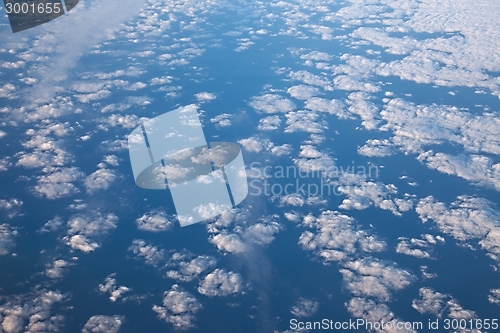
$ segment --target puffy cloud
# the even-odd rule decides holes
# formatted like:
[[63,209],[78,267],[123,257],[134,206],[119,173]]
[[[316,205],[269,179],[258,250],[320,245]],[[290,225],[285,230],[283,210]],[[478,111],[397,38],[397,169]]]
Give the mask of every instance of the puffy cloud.
[[241,293],[244,288],[243,280],[240,274],[231,271],[227,272],[221,269],[217,269],[205,276],[202,280],[199,285],[198,290],[201,294],[212,297],[215,296],[226,296],[232,294]]
[[210,101],[216,99],[216,95],[212,93],[206,92],[202,92],[195,94],[196,99],[201,102],[203,102]]
[[117,177],[115,171],[108,169],[104,168],[100,168],[94,172],[86,177],[84,182],[88,193],[93,193],[99,190],[105,190],[109,188],[111,184]]
[[296,304],[292,307],[290,312],[295,316],[298,317],[310,317],[315,314],[318,310],[319,306],[318,302],[313,300],[301,297],[297,300]]
[[500,289],[491,289],[489,294],[488,299],[492,304],[499,304],[500,306]]
[[329,114],[334,115],[342,119],[347,119],[352,117],[344,110],[344,104],[338,100],[333,99],[329,100],[322,98],[317,97],[313,97],[308,99],[305,103],[304,107],[312,111],[320,112]]
[[250,106],[259,111],[270,114],[275,113],[281,113],[279,112],[285,113],[291,111],[295,109],[295,104],[288,99],[275,94],[268,94],[260,96],[252,98],[254,99],[250,102]]
[[220,127],[226,127],[231,125],[231,118],[234,116],[226,113],[223,114],[221,114],[209,120],[213,123]]
[[279,116],[269,116],[259,120],[259,121],[258,129],[261,130],[268,131],[278,130],[281,124],[281,120]]
[[[380,323],[383,321],[385,325],[384,329],[378,329],[377,332],[398,333],[416,333],[417,331],[410,328],[405,328],[405,322],[397,318],[387,305],[383,304],[378,304],[372,300],[368,300],[356,297],[351,299],[346,305],[349,312],[356,318],[363,318],[367,321],[373,323]],[[396,329],[399,322],[401,329]]]
[[166,276],[172,279],[184,282],[189,282],[196,278],[201,274],[209,269],[214,267],[216,263],[215,257],[207,256],[195,256],[189,253],[174,253],[169,260],[167,264],[168,267],[177,267],[177,270],[171,270],[167,271]]
[[74,184],[74,182],[79,181],[85,175],[76,167],[67,167],[65,168],[45,168],[46,174],[38,177],[38,183],[34,188],[35,193],[48,199],[56,199],[72,195],[79,192],[78,188]]
[[419,292],[420,298],[414,300],[412,304],[413,308],[423,314],[432,314],[439,318],[446,317],[453,319],[463,319],[467,320],[477,318],[475,312],[470,310],[464,309],[455,298],[448,294],[444,294],[437,292],[432,289],[427,287],[422,287]]
[[67,270],[67,268],[74,265],[74,264],[65,260],[61,259],[56,259],[58,260],[54,260],[54,262],[47,266],[47,268],[45,271],[45,275],[46,275],[50,278],[54,279],[58,279],[62,278]]
[[299,239],[299,243],[304,249],[313,251],[326,262],[331,261],[343,261],[352,256],[362,251],[366,253],[384,251],[386,248],[386,243],[358,227],[353,218],[335,211],[324,211],[317,218],[311,214],[304,217],[301,224],[306,227],[316,229],[315,232],[308,231],[304,231]]
[[380,182],[366,181],[367,175],[343,173],[336,182],[339,185],[337,191],[346,195],[339,208],[348,210],[352,209],[363,210],[373,205],[382,209],[391,211],[395,216],[401,216],[403,212],[410,210],[413,206],[413,198],[405,193],[405,199],[397,198],[392,198],[397,192],[396,186],[392,184],[387,185]]
[[3,215],[9,217],[7,218],[12,218],[16,216],[19,212],[20,211],[20,207],[23,205],[23,201],[20,200],[15,198],[10,198],[12,199],[0,199],[0,210],[3,210],[5,215]]
[[103,284],[99,284],[99,291],[102,293],[109,293],[109,299],[113,302],[114,302],[123,297],[123,295],[131,290],[131,289],[125,286],[118,286],[115,278],[116,274],[114,273],[108,276],[107,276]]
[[392,263],[379,260],[379,259],[369,257],[345,263],[346,269],[339,270],[343,275],[345,287],[358,297],[373,297],[383,301],[390,301],[391,291],[403,289],[411,283],[415,278],[411,273],[406,270],[399,268]]
[[210,237],[210,242],[216,246],[220,250],[231,253],[241,253],[245,252],[248,248],[247,244],[242,241],[241,237],[235,234],[221,233]]
[[413,238],[409,239],[404,237],[398,237],[399,242],[396,247],[396,252],[399,253],[420,258],[432,258],[428,250],[430,246],[436,244],[437,242],[444,243],[445,239],[440,236],[435,237],[431,235],[427,234],[423,235],[423,239],[419,239]]
[[24,332],[28,333],[43,332],[55,332],[61,330],[64,317],[61,315],[51,315],[52,307],[68,299],[68,296],[55,291],[40,290],[32,293],[20,295],[10,298],[4,298],[2,304],[0,304],[0,331],[7,333],[15,333]]
[[500,261],[500,234],[499,227],[500,215],[491,202],[485,199],[466,196],[459,196],[455,202],[448,206],[441,202],[437,201],[431,196],[419,200],[416,210],[423,222],[432,220],[442,232],[449,235],[462,242],[466,243],[476,239],[479,245],[495,260]]
[[389,156],[393,154],[394,146],[395,145],[386,139],[381,140],[375,139],[369,139],[363,146],[358,149],[358,153],[365,156],[372,157],[384,157]]
[[329,79],[327,78],[318,76],[311,73],[305,70],[300,70],[295,72],[293,71],[289,72],[289,77],[293,80],[300,81],[308,85],[321,87],[322,88],[327,91],[331,91],[334,89],[333,88]]
[[297,85],[291,87],[287,89],[288,95],[289,93],[291,97],[301,100],[306,100],[316,96],[319,95],[320,91],[318,88],[306,85]]
[[67,224],[68,228],[67,236],[63,237],[63,241],[72,248],[78,250],[88,253],[93,251],[101,245],[93,240],[101,238],[110,231],[116,228],[116,224],[118,220],[117,216],[113,214],[108,214],[104,216],[99,213],[92,213],[87,215],[76,215],[71,217]]
[[166,291],[163,298],[163,306],[155,305],[153,307],[153,311],[157,313],[159,318],[173,325],[175,329],[186,330],[195,327],[194,321],[196,320],[195,315],[202,307],[201,303],[190,293],[184,290],[177,285],[173,285],[170,290]]
[[255,137],[249,137],[251,138],[243,139],[239,140],[238,143],[242,145],[247,151],[252,152],[258,153],[264,150],[265,150],[269,147],[269,143],[267,140]]
[[118,333],[125,319],[123,316],[113,315],[115,316],[99,315],[95,315],[90,317],[82,329],[82,333]]
[[157,247],[146,243],[144,240],[136,239],[132,243],[128,250],[132,252],[137,256],[143,258],[148,265],[157,266],[164,263],[166,259],[165,251]]
[[5,224],[0,224],[0,255],[4,255],[8,254],[10,249],[15,245],[13,238],[17,235],[17,231],[14,229],[9,225],[4,223]]
[[173,227],[173,222],[169,220],[168,216],[165,212],[158,210],[153,210],[138,218],[136,221],[139,229],[142,230],[154,232],[164,231],[168,230]]
[[285,133],[304,132],[318,134],[324,132],[322,131],[328,127],[324,121],[319,121],[319,116],[315,113],[303,110],[296,111],[290,112],[286,114],[286,122],[287,126],[284,131]]

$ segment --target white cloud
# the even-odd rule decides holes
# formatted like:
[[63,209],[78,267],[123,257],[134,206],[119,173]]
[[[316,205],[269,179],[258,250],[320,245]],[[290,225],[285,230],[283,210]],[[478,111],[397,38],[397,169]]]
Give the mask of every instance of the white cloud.
[[432,314],[439,318],[461,319],[468,320],[477,318],[475,312],[470,310],[464,309],[455,298],[448,294],[444,294],[437,292],[432,289],[427,287],[422,287],[419,292],[420,298],[414,300],[412,304],[413,308],[423,314]]
[[62,327],[64,317],[61,315],[52,315],[52,309],[57,303],[61,303],[68,299],[67,295],[62,294],[56,291],[39,290],[30,294],[17,295],[14,297],[6,297],[4,302],[0,306],[0,329],[6,333],[15,333],[24,332],[28,333],[43,332],[54,332],[59,331]]
[[320,94],[320,90],[318,88],[306,85],[298,85],[288,88],[287,91],[291,97],[301,100],[306,100],[316,96]]
[[153,311],[156,312],[159,318],[173,325],[175,329],[182,330],[186,330],[195,327],[194,321],[196,320],[195,315],[202,307],[201,303],[191,294],[177,285],[173,285],[170,290],[166,291],[163,298],[163,306],[153,305]]
[[169,220],[168,216],[165,212],[158,210],[153,210],[138,218],[136,221],[139,229],[142,230],[154,232],[164,231],[168,230],[173,227],[173,222]]
[[298,317],[310,317],[314,315],[318,310],[319,306],[318,302],[313,300],[301,297],[297,300],[296,304],[292,307],[290,312],[295,316]]
[[216,99],[216,95],[212,93],[206,92],[202,92],[195,94],[196,99],[200,102],[212,101],[212,100]]
[[[399,333],[416,333],[416,330],[404,328],[405,327],[405,322],[397,318],[387,305],[383,304],[378,304],[371,300],[355,297],[350,300],[346,305],[348,310],[354,318],[363,318],[368,321],[374,323],[379,322],[377,323],[385,322],[385,329],[380,329],[376,332]],[[403,328],[399,329],[396,328],[398,324],[403,327]]]
[[0,224],[0,256],[8,254],[10,250],[15,244],[13,237],[17,235],[17,231],[7,224],[3,223],[5,224]]
[[311,214],[304,217],[302,221],[302,225],[308,228],[315,228],[314,232],[310,231],[304,231],[299,239],[299,244],[306,250],[314,251],[320,257],[325,261],[343,261],[359,252],[380,252],[386,250],[386,243],[374,236],[358,227],[353,218],[335,211],[324,211],[317,218]]
[[67,167],[63,168],[45,168],[46,175],[38,176],[38,183],[34,188],[35,193],[48,199],[55,199],[72,195],[79,192],[78,188],[73,184],[82,178],[84,174],[76,167]]
[[74,264],[62,259],[56,259],[58,260],[53,260],[55,261],[46,267],[45,273],[49,278],[56,279],[60,279],[63,277],[66,272],[68,267],[73,266]]
[[150,244],[148,244],[143,240],[135,239],[132,243],[128,250],[132,252],[137,256],[143,258],[148,265],[157,266],[164,263],[166,259],[165,251],[164,250]]
[[253,137],[249,137],[251,138],[242,139],[237,142],[242,145],[247,151],[252,152],[258,153],[262,151],[267,149],[269,146],[269,142],[266,140],[261,138]]
[[275,115],[276,116],[270,116],[260,119],[259,122],[258,129],[261,130],[268,131],[278,130],[281,124],[281,120],[279,116]]
[[178,281],[187,282],[191,281],[196,278],[201,274],[209,269],[214,267],[216,263],[215,257],[207,256],[199,256],[195,257],[188,253],[174,253],[169,260],[167,264],[170,267],[177,267],[177,270],[171,270],[167,271],[166,276],[170,278]]
[[329,100],[322,98],[316,97],[312,97],[307,99],[304,107],[312,111],[321,112],[330,114],[335,115],[341,119],[345,119],[350,118],[349,114],[345,111],[343,103],[338,100],[333,99]]
[[369,257],[345,263],[346,269],[339,270],[343,275],[345,287],[358,297],[373,297],[383,301],[389,301],[391,297],[391,292],[399,290],[408,286],[415,278],[409,271],[399,268],[392,263],[379,260],[379,259]]
[[500,306],[500,289],[491,289],[488,298],[489,302],[493,304],[499,304]]
[[199,285],[198,290],[201,294],[212,297],[215,296],[226,296],[232,294],[241,293],[244,288],[243,280],[240,274],[231,271],[227,272],[221,269],[217,269],[205,276],[202,280]]
[[394,144],[389,141],[390,140],[385,139],[381,140],[377,139],[369,139],[362,147],[358,148],[358,154],[369,157],[381,157],[392,156],[394,148]]
[[275,113],[281,113],[279,112],[285,113],[291,111],[295,109],[295,104],[288,99],[275,94],[267,94],[262,96],[254,97],[253,99],[249,104],[255,109],[262,112],[270,114]]
[[231,125],[231,119],[233,116],[233,115],[225,113],[214,117],[215,118],[210,119],[210,122],[215,123],[217,126],[222,127],[226,127]]
[[448,206],[441,202],[437,201],[431,196],[419,200],[416,210],[423,222],[430,220],[434,221],[442,232],[449,235],[462,242],[469,243],[474,239],[495,260],[500,261],[500,233],[499,228],[500,214],[495,209],[493,204],[485,199],[466,196],[459,196],[455,202]]
[[101,315],[95,315],[90,317],[82,329],[82,333],[118,333],[125,319],[123,316],[119,316],[117,315],[113,316]]
[[125,286],[118,286],[115,278],[116,274],[112,274],[108,276],[107,276],[103,284],[99,284],[99,291],[102,293],[109,293],[109,299],[113,302],[114,302],[123,297],[124,294],[130,291],[131,291],[131,289]]
[[88,193],[93,193],[99,190],[105,190],[109,188],[111,184],[116,178],[116,172],[112,170],[104,168],[100,168],[91,174],[86,177],[84,182]]
[[100,239],[110,231],[116,228],[116,224],[118,220],[117,216],[113,214],[108,214],[104,216],[99,213],[90,213],[92,214],[85,215],[81,214],[72,216],[67,224],[68,228],[67,236],[63,237],[63,241],[72,248],[78,250],[88,253],[93,251],[101,245],[93,239]]
[[241,253],[247,251],[247,246],[238,235],[232,234],[220,233],[210,237],[210,242],[216,246],[220,250],[231,253]]

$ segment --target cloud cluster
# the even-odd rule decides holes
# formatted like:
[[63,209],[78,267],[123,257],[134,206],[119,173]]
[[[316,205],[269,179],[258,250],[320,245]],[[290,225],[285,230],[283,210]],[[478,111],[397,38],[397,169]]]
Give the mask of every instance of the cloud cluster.
[[53,261],[50,265],[47,265],[47,267],[45,271],[45,275],[53,279],[61,279],[67,271],[68,267],[73,266],[74,264],[63,259],[58,259]]
[[72,216],[67,224],[68,228],[67,235],[63,239],[64,242],[75,250],[79,250],[86,253],[91,252],[98,248],[101,245],[97,242],[110,231],[116,228],[116,224],[118,220],[117,216],[111,213],[103,216],[101,213],[91,213],[86,215],[80,214]]
[[431,220],[435,223],[442,232],[451,236],[461,242],[468,244],[472,241],[476,241],[482,249],[488,252],[488,255],[497,261],[500,261],[500,234],[499,227],[500,215],[492,203],[485,199],[467,196],[459,196],[456,201],[449,205],[435,200],[431,195],[420,200],[416,207],[416,211],[423,222]]
[[17,235],[17,231],[14,229],[9,225],[4,223],[5,224],[0,224],[0,255],[4,255],[8,254],[10,250],[15,244],[14,240],[13,238]]
[[[419,290],[419,297],[421,298],[413,300],[412,307],[422,314],[432,314],[438,318],[463,319],[468,320],[478,318],[474,311],[464,309],[455,298],[448,294],[443,294],[425,286]],[[459,332],[466,332],[466,330],[462,330]]]
[[299,243],[304,249],[314,251],[326,262],[331,261],[341,262],[346,260],[351,256],[355,256],[359,253],[365,253],[380,252],[386,250],[386,243],[375,236],[359,228],[356,224],[353,218],[338,212],[328,210],[323,212],[317,217],[311,214],[304,217],[301,224],[307,228],[313,228],[314,232],[306,230],[302,234],[299,239]]
[[195,256],[188,252],[179,252],[172,255],[168,261],[167,266],[170,267],[176,267],[176,270],[171,270],[167,271],[166,276],[170,278],[178,281],[187,282],[191,281],[196,278],[209,269],[213,268],[216,264],[216,261],[214,257],[204,255],[202,256]]
[[153,210],[146,213],[136,220],[136,223],[139,229],[144,231],[157,232],[164,231],[168,230],[173,227],[173,223],[164,211],[157,210]]
[[126,317],[116,315],[112,316],[102,315],[94,315],[88,319],[83,328],[81,333],[118,333]]
[[64,318],[62,315],[54,315],[51,313],[54,306],[68,299],[67,295],[62,294],[56,291],[38,290],[40,291],[11,298],[3,297],[0,300],[0,328],[3,332],[10,333],[27,332],[25,333],[46,332],[57,332],[62,326]]
[[244,289],[244,285],[243,280],[240,274],[231,271],[227,271],[220,269],[215,269],[214,271],[208,274],[201,280],[197,291],[201,294],[212,297],[215,296],[226,296],[232,294],[241,293]]
[[106,277],[106,278],[103,284],[99,284],[99,291],[102,293],[109,293],[109,299],[113,302],[114,302],[123,297],[123,295],[132,290],[128,287],[124,286],[118,286],[115,278],[116,274],[114,273]]
[[173,285],[170,290],[165,292],[163,298],[163,306],[155,305],[153,307],[153,311],[156,312],[159,318],[173,325],[175,329],[181,330],[185,330],[196,327],[195,326],[194,322],[196,318],[195,315],[202,307],[201,303],[190,293],[184,290],[179,285]]
[[428,250],[431,246],[436,244],[445,242],[444,238],[440,236],[435,237],[429,234],[424,234],[426,235],[422,235],[422,239],[401,237],[398,238],[399,242],[396,247],[396,252],[399,253],[419,258],[431,258],[431,255]]
[[135,239],[132,243],[128,250],[135,254],[138,257],[142,258],[148,265],[157,266],[165,263],[166,259],[166,255],[164,250],[150,244],[148,244],[143,240],[139,239]]
[[318,310],[319,306],[318,302],[314,300],[302,297],[297,300],[297,301],[290,311],[294,316],[299,317],[310,317],[314,315]]

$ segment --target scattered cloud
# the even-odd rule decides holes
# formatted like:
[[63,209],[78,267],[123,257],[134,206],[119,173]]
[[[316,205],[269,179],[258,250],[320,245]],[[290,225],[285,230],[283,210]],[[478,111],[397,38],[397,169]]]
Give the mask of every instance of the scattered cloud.
[[202,307],[201,303],[190,293],[183,290],[179,285],[173,285],[170,290],[166,291],[163,298],[163,306],[155,305],[153,307],[153,311],[156,312],[159,318],[173,325],[175,329],[181,330],[185,330],[196,327],[194,323],[196,319],[195,315]]

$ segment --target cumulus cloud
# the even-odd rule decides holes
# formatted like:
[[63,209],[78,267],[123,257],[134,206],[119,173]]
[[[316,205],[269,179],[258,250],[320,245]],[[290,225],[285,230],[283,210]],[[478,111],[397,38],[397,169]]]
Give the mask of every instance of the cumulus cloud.
[[320,94],[320,90],[318,88],[306,85],[297,85],[291,87],[287,89],[288,94],[292,97],[296,99],[302,100],[306,100],[316,96]]
[[349,210],[353,209],[362,210],[372,206],[391,211],[395,216],[401,216],[403,212],[409,211],[413,206],[413,200],[412,196],[405,194],[403,198],[393,198],[397,193],[397,189],[395,185],[391,184],[387,184],[366,180],[366,175],[346,173],[343,173],[336,182],[339,185],[337,191],[346,195],[339,208]]
[[163,298],[163,306],[155,305],[153,307],[153,311],[156,312],[159,318],[173,325],[175,329],[181,330],[185,330],[196,327],[194,323],[196,319],[195,315],[202,307],[201,303],[190,293],[183,290],[179,285],[173,285],[170,290],[165,292]]
[[[387,305],[383,304],[378,304],[372,300],[367,300],[363,298],[355,297],[350,300],[346,305],[349,312],[356,318],[363,318],[368,321],[373,323],[378,322],[385,322],[385,329],[380,329],[376,332],[385,332],[389,333],[393,332],[404,333],[416,333],[417,331],[410,328],[405,328],[405,322],[397,318]],[[403,328],[395,330],[387,327],[397,327],[398,323]]]
[[396,252],[399,253],[420,258],[431,258],[429,251],[430,247],[438,243],[444,243],[445,241],[443,237],[439,236],[435,237],[429,234],[422,235],[422,239],[401,237],[398,238],[399,242],[396,247]]
[[216,99],[216,95],[212,93],[206,92],[202,92],[195,94],[196,99],[200,102],[204,102],[209,101]]
[[314,315],[318,310],[320,304],[316,301],[302,297],[297,300],[297,301],[293,307],[292,307],[290,312],[295,316],[298,317],[310,317]]
[[81,214],[72,216],[67,224],[68,228],[67,235],[62,239],[66,244],[76,250],[79,250],[86,253],[91,252],[101,246],[97,241],[110,231],[116,228],[116,224],[118,220],[117,216],[113,214],[102,215],[101,213],[92,213],[85,215]]
[[423,222],[431,220],[435,223],[442,232],[451,236],[461,242],[467,244],[473,241],[477,242],[480,247],[487,251],[489,256],[495,260],[500,261],[500,235],[499,226],[500,216],[492,203],[485,199],[466,196],[459,196],[456,201],[449,205],[435,200],[431,195],[420,200],[416,208],[416,211]]
[[42,332],[54,332],[59,331],[62,327],[64,317],[61,315],[52,315],[52,308],[57,304],[63,302],[69,297],[56,291],[40,290],[35,292],[16,296],[17,297],[4,298],[2,304],[0,304],[0,318],[1,324],[0,329],[7,333],[11,333],[25,332],[29,333]]
[[196,278],[201,274],[209,269],[213,268],[215,266],[216,262],[215,258],[206,255],[200,256],[194,256],[193,254],[186,252],[182,252],[178,253],[174,253],[169,260],[167,264],[168,267],[176,267],[176,270],[171,270],[167,271],[166,276],[170,278],[178,281],[187,282],[191,281]]
[[409,271],[399,268],[392,263],[383,261],[372,257],[369,257],[349,262],[345,264],[346,269],[339,270],[343,275],[345,287],[357,297],[374,297],[381,301],[389,301],[391,296],[391,292],[402,289],[409,285],[415,278]]
[[500,288],[498,289],[491,289],[488,298],[489,302],[493,304],[499,304],[500,306]]
[[74,265],[74,264],[65,260],[61,259],[57,259],[52,263],[48,265],[45,271],[45,276],[46,274],[49,278],[56,279],[61,279],[67,271],[67,268]]
[[470,310],[464,309],[455,298],[448,294],[442,294],[428,287],[424,287],[419,290],[419,297],[421,298],[413,300],[412,307],[422,314],[432,314],[438,318],[463,319],[468,320],[477,318],[475,312]]
[[215,126],[222,127],[226,127],[231,125],[231,120],[233,116],[233,115],[225,113],[223,114],[221,114],[209,120],[213,123],[217,125]]
[[167,215],[164,211],[157,210],[153,210],[147,213],[146,213],[136,220],[137,225],[140,230],[155,232],[164,231],[168,230],[173,227],[173,222],[169,219]]
[[286,98],[280,96],[276,94],[265,94],[265,95],[254,97],[250,104],[253,108],[259,111],[270,114],[275,113],[285,113],[294,110],[296,106],[293,102]]
[[115,275],[116,277],[116,273],[113,273],[106,277],[105,281],[101,284],[99,284],[99,291],[102,293],[108,293],[109,295],[109,299],[113,302],[114,302],[123,297],[123,295],[132,290],[128,287],[124,286],[118,286],[116,280]]
[[199,285],[198,290],[201,294],[212,297],[215,296],[226,296],[232,294],[241,293],[244,288],[243,280],[240,274],[230,271],[225,271],[221,269],[217,269],[212,272],[206,275],[202,280]]
[[48,199],[56,199],[72,195],[79,192],[78,189],[74,183],[80,180],[84,174],[76,167],[68,167],[64,168],[45,168],[46,174],[38,177],[38,184],[34,188],[35,193]]
[[8,254],[11,248],[15,245],[14,238],[17,234],[17,231],[14,229],[9,225],[4,223],[5,224],[0,224],[0,255],[4,255]]
[[361,252],[369,253],[374,252],[380,252],[386,250],[386,243],[375,236],[359,228],[352,217],[333,211],[324,211],[317,217],[311,214],[304,217],[301,224],[307,228],[313,228],[313,231],[305,230],[299,238],[299,243],[304,249],[313,251],[326,262],[331,261],[343,261],[355,254]]
[[116,173],[112,170],[104,168],[100,168],[94,172],[86,177],[84,181],[86,188],[88,193],[93,193],[99,190],[105,190],[109,188],[111,184],[116,178]]
[[281,124],[281,120],[279,116],[269,116],[259,120],[258,130],[269,131],[273,131],[279,129],[279,128]]
[[115,316],[99,315],[95,315],[90,317],[82,329],[82,333],[118,333],[125,319],[123,316],[113,315]]
[[132,243],[128,250],[134,253],[138,257],[142,258],[148,265],[157,266],[166,262],[166,255],[164,250],[150,244],[147,244],[144,240],[134,239]]

